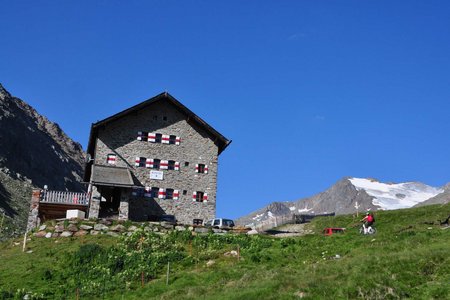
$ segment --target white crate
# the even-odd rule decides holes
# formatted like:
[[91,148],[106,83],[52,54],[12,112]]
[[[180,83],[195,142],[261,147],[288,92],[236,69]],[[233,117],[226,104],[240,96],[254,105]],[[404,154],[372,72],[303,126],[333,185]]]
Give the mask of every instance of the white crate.
[[67,210],[66,213],[66,218],[69,219],[73,218],[84,219],[85,217],[85,212],[78,210]]

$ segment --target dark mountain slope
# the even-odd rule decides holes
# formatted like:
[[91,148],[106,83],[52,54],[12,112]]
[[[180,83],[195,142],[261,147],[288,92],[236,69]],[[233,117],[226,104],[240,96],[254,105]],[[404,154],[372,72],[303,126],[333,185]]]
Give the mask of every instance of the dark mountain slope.
[[76,143],[65,134],[57,124],[50,121],[21,99],[14,97],[0,84],[0,219],[4,213],[6,217],[0,229],[0,235],[12,235],[24,229],[32,187],[43,188],[45,184],[52,190],[62,190],[81,191],[85,188],[81,183],[83,169],[84,153],[80,144]]

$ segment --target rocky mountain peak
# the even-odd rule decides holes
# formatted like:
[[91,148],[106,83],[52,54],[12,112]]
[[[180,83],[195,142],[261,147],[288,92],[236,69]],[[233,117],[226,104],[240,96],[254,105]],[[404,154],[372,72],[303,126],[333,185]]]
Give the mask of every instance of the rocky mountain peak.
[[31,106],[24,101],[11,95],[0,83],[0,215],[5,214],[9,230],[6,235],[12,236],[24,228],[26,217],[28,213],[32,187],[42,188],[46,185],[53,190],[83,191],[86,187],[81,183],[85,155],[80,144],[70,139],[58,125],[40,114]]

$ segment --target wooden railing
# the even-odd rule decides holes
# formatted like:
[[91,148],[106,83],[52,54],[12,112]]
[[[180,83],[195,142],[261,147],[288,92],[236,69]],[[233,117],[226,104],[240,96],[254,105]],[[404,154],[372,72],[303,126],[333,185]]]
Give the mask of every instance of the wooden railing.
[[89,205],[89,193],[82,193],[62,191],[56,191],[42,190],[40,198],[40,202],[45,203],[65,204],[82,205]]

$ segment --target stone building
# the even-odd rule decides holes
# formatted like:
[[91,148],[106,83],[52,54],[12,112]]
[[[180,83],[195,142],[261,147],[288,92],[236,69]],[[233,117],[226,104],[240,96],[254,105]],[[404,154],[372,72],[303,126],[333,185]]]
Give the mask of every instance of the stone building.
[[190,224],[214,217],[216,209],[216,200],[218,161],[218,156],[231,142],[168,93],[162,93],[154,97],[105,119],[92,124],[87,151],[88,159],[85,170],[84,180],[89,183],[90,202],[89,211],[89,218],[114,217],[139,221],[156,220],[163,215],[174,215],[179,222]]

